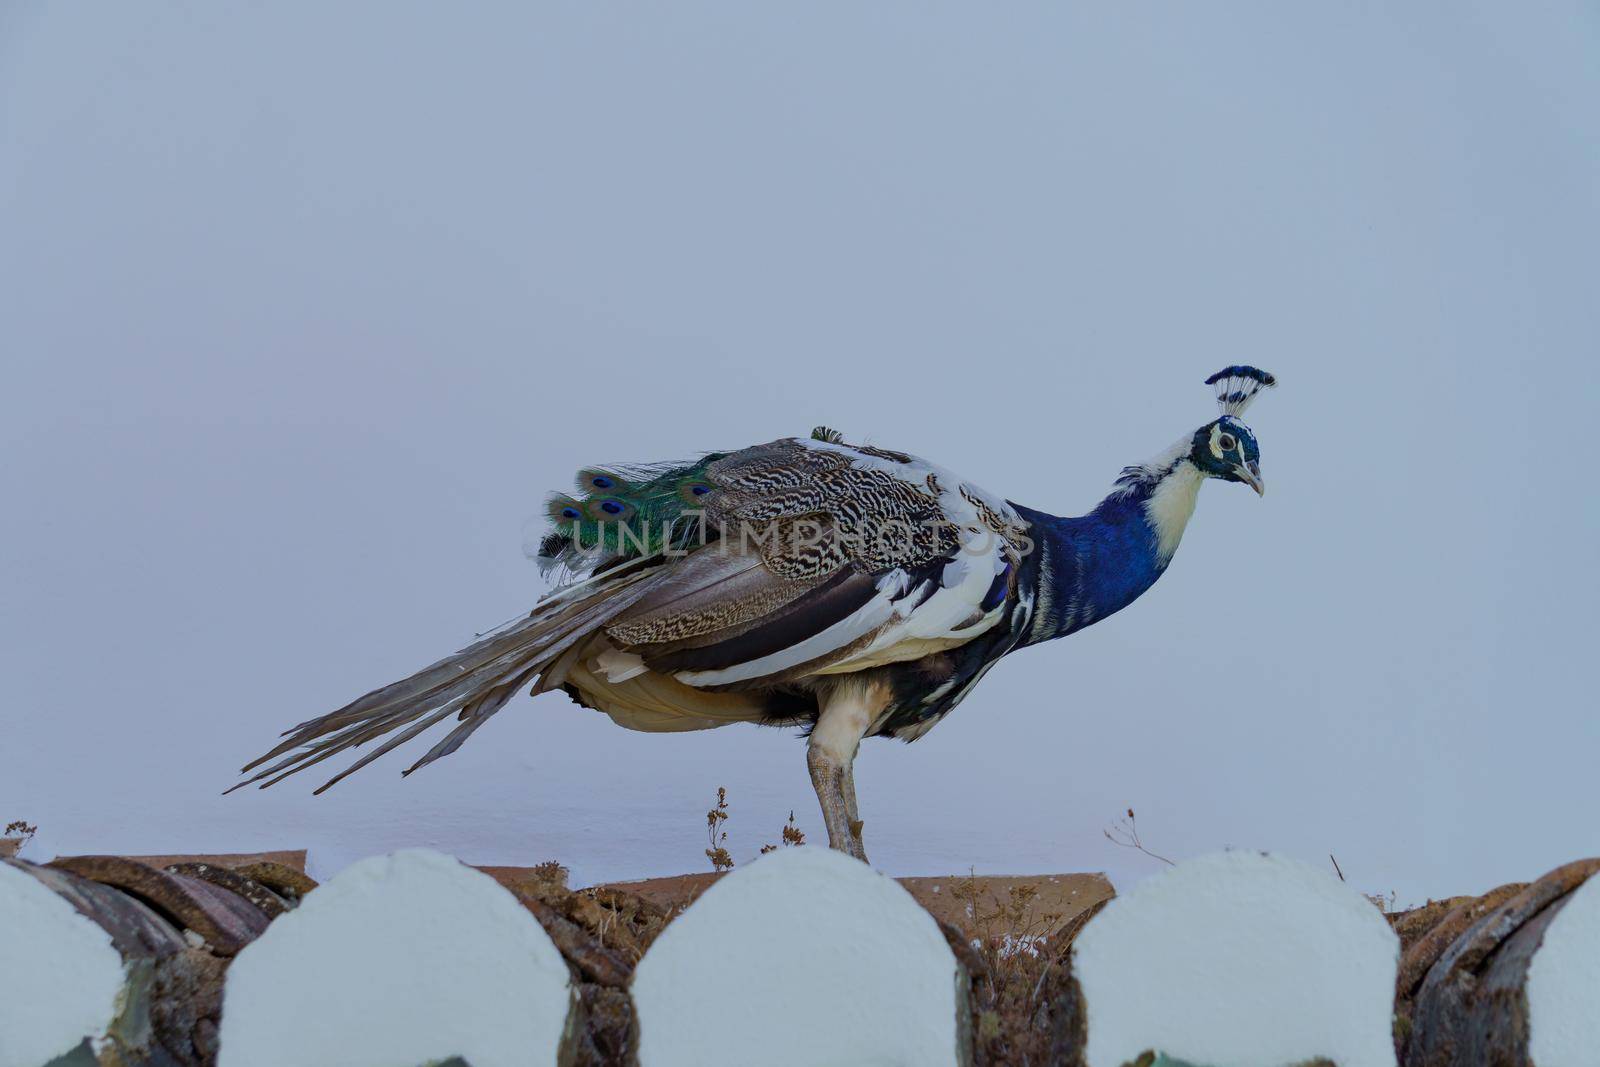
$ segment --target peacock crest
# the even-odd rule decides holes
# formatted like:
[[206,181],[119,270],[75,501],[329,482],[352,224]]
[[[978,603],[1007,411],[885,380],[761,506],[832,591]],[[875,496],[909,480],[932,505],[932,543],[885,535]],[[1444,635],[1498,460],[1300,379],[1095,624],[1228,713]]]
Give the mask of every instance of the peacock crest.
[[1235,365],[1224,368],[1205,379],[1205,384],[1215,386],[1217,390],[1217,402],[1223,415],[1237,418],[1246,410],[1259,392],[1276,384],[1275,376],[1257,368],[1245,365]]

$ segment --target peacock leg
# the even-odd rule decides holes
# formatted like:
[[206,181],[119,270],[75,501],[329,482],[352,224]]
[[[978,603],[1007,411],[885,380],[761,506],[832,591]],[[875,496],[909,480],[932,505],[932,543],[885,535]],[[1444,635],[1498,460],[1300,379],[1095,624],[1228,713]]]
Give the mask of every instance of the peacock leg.
[[850,830],[853,837],[861,841],[864,824],[860,817],[855,784],[853,759],[844,765],[842,791],[844,796],[846,813]]
[[844,767],[814,746],[807,753],[808,769],[817,794],[827,832],[830,847],[865,860],[865,855],[859,839],[851,834],[843,787]]
[[851,682],[839,687],[824,700],[810,738],[807,759],[813,785],[817,792],[831,847],[866,861],[854,785],[853,762],[861,741],[873,720],[886,704],[889,695],[882,685]]

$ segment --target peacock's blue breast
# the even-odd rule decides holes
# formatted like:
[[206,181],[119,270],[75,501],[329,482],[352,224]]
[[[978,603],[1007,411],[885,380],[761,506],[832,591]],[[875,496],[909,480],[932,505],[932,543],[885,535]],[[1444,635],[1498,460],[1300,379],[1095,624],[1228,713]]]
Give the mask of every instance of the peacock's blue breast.
[[1141,513],[1120,522],[1093,522],[1077,539],[1083,571],[1079,578],[1079,617],[1068,633],[1104,618],[1127,606],[1149,589],[1165,569],[1157,556],[1155,534]]
[[1038,570],[1038,580],[1049,587],[1041,591],[1044,614],[1035,622],[1028,643],[1065,636],[1121,610],[1150,588],[1165,569],[1156,552],[1156,538],[1139,499],[1110,502],[1089,515],[1076,518],[1061,518],[1030,512],[1038,551],[1044,554],[1047,565]]

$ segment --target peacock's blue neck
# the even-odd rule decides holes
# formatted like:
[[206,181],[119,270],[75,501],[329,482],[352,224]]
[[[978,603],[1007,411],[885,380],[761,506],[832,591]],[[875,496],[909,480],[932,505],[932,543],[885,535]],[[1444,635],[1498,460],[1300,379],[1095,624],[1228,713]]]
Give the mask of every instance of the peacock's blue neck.
[[1018,510],[1031,524],[1040,564],[1035,570],[1036,598],[1026,642],[1030,644],[1071,634],[1126,607],[1151,587],[1168,566],[1193,510],[1204,475],[1186,458],[1172,458],[1163,464],[1130,469],[1116,490],[1087,515],[1068,519],[1018,506]]

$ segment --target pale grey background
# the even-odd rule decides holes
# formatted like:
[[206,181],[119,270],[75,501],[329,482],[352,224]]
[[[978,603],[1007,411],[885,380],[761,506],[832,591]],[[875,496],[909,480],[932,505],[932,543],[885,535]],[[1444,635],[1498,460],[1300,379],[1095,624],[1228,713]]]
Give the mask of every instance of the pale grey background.
[[679,457],[835,424],[850,435],[924,454],[1017,501],[1070,514],[1090,508],[1116,474],[1212,416],[1205,374],[1235,360],[1261,363],[1284,381],[1254,409],[1270,494],[1209,485],[1171,574],[1114,621],[1007,662],[922,743],[868,743],[860,765],[869,846],[892,872],[1111,870],[1124,883],[1156,867],[1100,835],[1131,804],[1152,847],[1176,857],[1235,844],[1339,862],[1359,887],[1408,899],[1485,889],[1600,850],[1595,783],[1595,341],[1600,328],[1600,12],[1593,3],[1152,5],[101,4],[0,6],[0,322],[3,326],[4,680],[0,817],[39,821],[38,853],[311,846],[320,871],[396,845],[433,844],[478,862],[566,861],[580,880],[702,869],[703,813],[719,784],[732,795],[731,845],[741,860],[775,837],[790,808],[820,833],[799,743],[777,731],[632,735],[556,696],[515,703],[459,754],[403,782],[397,754],[314,801],[311,778],[224,799],[217,794],[277,731],[434,659],[531,604],[544,585],[520,552],[521,526],[582,463]]

